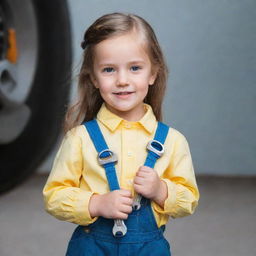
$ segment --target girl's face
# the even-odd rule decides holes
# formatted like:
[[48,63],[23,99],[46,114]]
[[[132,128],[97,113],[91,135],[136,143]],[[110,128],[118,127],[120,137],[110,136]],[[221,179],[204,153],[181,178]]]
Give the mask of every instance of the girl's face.
[[143,101],[147,94],[149,86],[153,84],[157,75],[152,72],[151,62],[140,37],[135,33],[128,33],[123,35],[114,37],[103,41],[96,45],[94,49],[94,63],[93,67],[94,73],[92,79],[96,88],[98,88],[101,95],[105,102],[107,108],[114,113],[123,118],[129,121],[138,121],[144,114]]

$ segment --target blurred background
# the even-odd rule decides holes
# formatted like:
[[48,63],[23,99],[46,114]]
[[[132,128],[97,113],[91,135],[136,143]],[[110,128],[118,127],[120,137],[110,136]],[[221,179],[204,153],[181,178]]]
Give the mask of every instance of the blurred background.
[[53,159],[63,135],[61,127],[66,107],[76,95],[77,78],[82,58],[82,50],[80,46],[85,29],[98,17],[109,12],[128,12],[140,15],[151,24],[161,45],[170,70],[167,93],[164,102],[164,122],[184,133],[189,142],[201,196],[199,207],[194,215],[181,219],[171,220],[167,227],[166,235],[172,246],[173,255],[181,256],[190,255],[256,256],[255,244],[256,240],[256,135],[256,0],[179,0],[138,1],[126,0],[86,0],[0,0],[0,201],[0,256],[27,255],[64,255],[68,240],[75,225],[56,220],[44,212],[41,191],[50,171]]

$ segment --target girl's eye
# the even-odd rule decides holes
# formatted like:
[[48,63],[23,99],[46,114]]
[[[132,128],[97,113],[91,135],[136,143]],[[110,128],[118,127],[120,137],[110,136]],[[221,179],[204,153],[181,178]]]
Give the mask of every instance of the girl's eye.
[[133,71],[137,71],[141,69],[141,67],[139,66],[132,66],[131,69]]
[[114,71],[115,70],[111,67],[107,67],[103,69],[103,72],[110,73]]

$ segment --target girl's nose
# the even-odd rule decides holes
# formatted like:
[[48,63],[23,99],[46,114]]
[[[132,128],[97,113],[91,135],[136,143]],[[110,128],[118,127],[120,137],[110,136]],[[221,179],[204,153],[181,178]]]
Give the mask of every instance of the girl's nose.
[[118,73],[117,80],[117,85],[120,86],[127,86],[129,84],[128,80],[128,76],[127,72],[123,71],[119,71]]

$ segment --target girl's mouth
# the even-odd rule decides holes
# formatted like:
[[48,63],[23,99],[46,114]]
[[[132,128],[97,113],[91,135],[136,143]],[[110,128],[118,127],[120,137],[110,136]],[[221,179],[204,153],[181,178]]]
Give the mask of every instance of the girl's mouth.
[[119,95],[128,95],[134,93],[132,92],[115,92],[112,94]]
[[129,97],[135,92],[131,92],[125,91],[123,92],[114,92],[113,94],[118,98],[124,100],[131,98]]

